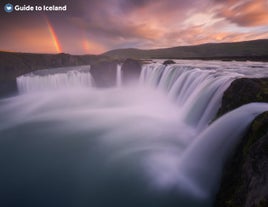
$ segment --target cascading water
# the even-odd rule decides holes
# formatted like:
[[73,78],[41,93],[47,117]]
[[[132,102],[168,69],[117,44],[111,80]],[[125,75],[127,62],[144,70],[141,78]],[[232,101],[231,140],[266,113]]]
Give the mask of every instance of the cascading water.
[[180,115],[187,123],[199,129],[203,129],[215,115],[219,107],[223,93],[233,80],[239,76],[238,74],[228,73],[230,74],[216,74],[216,70],[203,70],[195,68],[190,70],[185,67],[180,67],[173,65],[165,67],[163,64],[152,64],[150,65],[145,65],[142,71],[140,81],[150,85],[152,85],[162,90],[167,92],[168,96],[173,99],[182,112]]
[[49,70],[42,70],[31,73],[17,78],[17,84],[20,92],[30,92],[37,91],[35,92],[46,91],[57,90],[69,88],[85,87],[89,87],[93,85],[93,80],[91,75],[89,66],[81,66],[79,67],[59,68],[53,71]]
[[[171,207],[175,206],[188,207],[212,206],[214,196],[217,191],[224,162],[237,143],[247,127],[256,115],[268,109],[268,105],[257,103],[246,105],[226,115],[209,125],[219,107],[223,92],[236,77],[251,76],[248,71],[252,63],[246,63],[241,67],[234,69],[239,63],[209,62],[181,61],[174,65],[164,66],[158,63],[144,64],[138,85],[99,89],[92,86],[91,73],[78,71],[74,68],[63,73],[43,71],[20,77],[17,80],[21,95],[0,100],[0,196],[0,206],[79,206],[106,207],[112,206],[121,207]],[[118,67],[117,86],[121,85],[119,66]],[[261,73],[265,76],[266,65]],[[255,75],[255,71],[250,72]]]
[[117,65],[116,78],[116,83],[117,87],[121,87],[122,83],[122,65],[120,64]]

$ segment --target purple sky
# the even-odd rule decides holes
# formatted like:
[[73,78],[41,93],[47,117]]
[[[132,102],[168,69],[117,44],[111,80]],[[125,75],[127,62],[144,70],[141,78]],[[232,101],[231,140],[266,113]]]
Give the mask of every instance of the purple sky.
[[[74,54],[98,54],[112,49],[121,48],[136,48],[147,49],[199,44],[211,42],[232,42],[248,40],[268,38],[268,0],[132,0],[71,0],[45,0],[40,0],[36,1],[28,0],[13,0],[7,1],[5,0],[1,2],[0,19],[1,33],[0,38],[0,50],[9,51],[51,53],[63,52]],[[14,12],[8,14],[4,12],[3,7],[6,3],[25,5],[50,5],[54,4],[59,6],[67,4],[68,12]]]

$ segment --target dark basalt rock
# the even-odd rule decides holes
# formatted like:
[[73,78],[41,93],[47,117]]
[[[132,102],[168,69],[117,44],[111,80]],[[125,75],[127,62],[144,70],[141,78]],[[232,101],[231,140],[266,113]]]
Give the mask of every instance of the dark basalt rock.
[[40,54],[20,53],[4,52],[0,52],[0,81],[15,80],[19,76],[36,70],[52,68],[61,67],[75,66],[84,65],[89,65],[98,62],[104,61],[110,58],[104,56],[86,55],[72,55],[63,53],[57,54]]
[[[106,56],[84,55],[72,55],[63,53],[57,54],[40,54],[20,53],[4,52],[0,52],[0,95],[5,93],[5,91],[10,89],[7,86],[14,82],[18,76],[37,70],[44,69],[73,66],[86,65],[91,65],[91,72],[94,79],[97,87],[110,87],[116,85],[116,80],[117,64],[122,63],[122,60],[113,59]],[[123,80],[129,81],[135,79],[135,80],[139,77],[141,70],[141,62],[136,60],[128,59],[123,62],[122,68],[123,76]]]
[[101,62],[98,62],[92,65],[90,71],[94,79],[95,83],[97,87],[108,87],[115,86],[116,84],[116,79],[117,61],[105,61]]
[[237,79],[232,82],[230,86],[224,93],[222,101],[222,104],[217,114],[217,118],[228,112],[245,104],[253,102],[268,102],[268,78],[240,78],[242,79]]
[[[237,148],[231,160],[226,165],[224,170],[220,189],[215,200],[215,207],[264,207],[268,206],[268,112],[264,112],[264,113],[256,117],[250,126],[248,131]],[[223,98],[221,107],[218,113],[218,117],[238,107],[251,102],[268,102],[268,78],[253,79],[245,78],[235,80],[225,92]]]
[[268,206],[268,135],[268,112],[265,112],[257,117],[252,123],[246,136],[242,140],[235,153],[234,156],[226,166],[223,175],[221,187],[216,199],[214,207],[261,207]]
[[163,65],[175,64],[176,62],[172,60],[165,60],[163,63]]
[[95,63],[91,65],[91,69],[90,71],[95,81],[96,86],[99,87],[112,87],[116,85],[117,67],[118,64],[122,64],[121,68],[122,74],[122,79],[124,84],[128,82],[136,80],[139,78],[141,70],[141,64],[139,61],[131,59],[126,59],[123,63],[119,60],[114,60],[100,61]]
[[[97,76],[96,80],[97,84],[102,83],[106,86],[114,85],[115,80],[115,76],[116,70],[115,61],[110,58],[105,56],[87,55],[72,55],[63,53],[57,54],[38,54],[24,53],[2,52],[0,50],[0,96],[5,96],[10,93],[10,91],[14,92],[16,89],[14,82],[16,85],[16,77],[34,71],[42,69],[51,69],[59,67],[64,67],[84,65],[93,65],[92,69],[93,73]],[[113,82],[107,78],[110,74],[112,76]],[[107,71],[101,70],[107,68]],[[96,70],[101,69],[98,71]]]
[[16,80],[10,80],[8,81],[0,81],[0,98],[10,96],[16,94],[18,91]]
[[124,83],[126,83],[138,80],[141,72],[142,66],[140,65],[142,65],[140,61],[132,59],[126,59],[123,63],[121,70],[122,70],[122,78]]

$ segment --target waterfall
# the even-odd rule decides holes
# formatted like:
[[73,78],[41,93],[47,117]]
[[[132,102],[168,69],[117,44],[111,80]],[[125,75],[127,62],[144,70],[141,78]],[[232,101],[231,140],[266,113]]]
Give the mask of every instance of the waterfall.
[[0,206],[72,206],[83,207],[87,206],[100,207],[114,206],[123,207],[187,207],[211,207],[218,189],[223,165],[256,115],[268,110],[268,103],[254,103],[243,106],[227,114],[211,123],[220,105],[223,93],[233,80],[240,77],[250,77],[267,73],[266,64],[259,64],[264,68],[253,68],[251,63],[197,61],[178,61],[177,64],[165,66],[157,62],[143,65],[139,83],[122,87],[121,66],[117,65],[116,87],[106,88],[92,87],[93,83],[88,67],[80,67],[43,70],[24,75],[17,78],[20,95],[0,100],[0,195],[1,193]]
[[120,64],[117,65],[116,78],[116,86],[119,87],[122,85],[122,65]]
[[92,86],[93,82],[92,76],[89,71],[89,66],[78,66],[80,67],[60,68],[53,70],[42,70],[31,73],[21,76],[17,78],[17,84],[20,92],[36,92],[56,90],[65,89],[75,88],[88,87]]
[[226,114],[201,133],[198,136],[188,149],[184,153],[180,162],[181,173],[185,179],[190,180],[200,192],[205,193],[208,195],[213,195],[217,190],[220,184],[216,181],[220,179],[223,168],[222,162],[228,158],[235,148],[244,134],[246,129],[257,115],[268,110],[268,103],[251,103],[237,109],[230,113]]
[[221,100],[223,93],[234,79],[241,76],[241,75],[233,73],[225,74],[227,73],[220,73],[214,70],[203,70],[196,68],[174,65],[165,66],[161,64],[147,64],[149,65],[144,65],[141,73],[140,82],[150,85],[166,92],[170,98],[176,102],[183,112],[183,114],[181,114],[187,123],[201,130],[208,125],[208,124],[215,115],[220,106]]

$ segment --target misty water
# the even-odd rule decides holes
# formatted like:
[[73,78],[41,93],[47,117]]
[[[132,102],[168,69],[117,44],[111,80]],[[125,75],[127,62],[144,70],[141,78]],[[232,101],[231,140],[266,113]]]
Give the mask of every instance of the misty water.
[[254,103],[238,108],[210,124],[220,106],[223,93],[234,79],[244,77],[268,77],[268,63],[244,62],[197,61],[177,61],[177,64],[165,66],[158,61],[143,65],[140,79],[125,85],[123,84],[121,66],[117,66],[116,86],[111,88],[96,88],[89,66],[43,70],[35,72],[16,78],[20,94],[0,100],[0,206],[26,206],[45,207],[49,206],[100,207],[189,207],[212,206],[219,186],[223,165],[256,115],[268,110],[268,103]]

